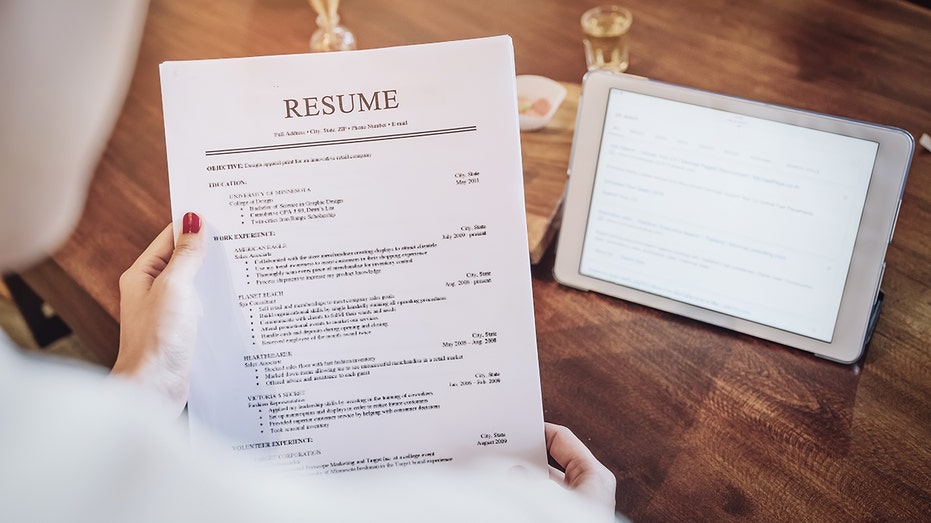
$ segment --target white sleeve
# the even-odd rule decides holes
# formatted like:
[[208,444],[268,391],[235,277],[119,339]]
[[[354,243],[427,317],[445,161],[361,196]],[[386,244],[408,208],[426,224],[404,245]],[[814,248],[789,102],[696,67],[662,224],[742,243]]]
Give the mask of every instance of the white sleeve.
[[239,462],[207,456],[192,456],[182,429],[156,422],[149,402],[128,385],[79,367],[22,356],[15,350],[0,346],[0,501],[0,520],[24,522],[74,522],[301,521],[605,521],[613,518],[579,502],[579,498],[550,481],[517,478],[497,482],[473,473],[437,476],[420,474],[393,481],[318,481],[278,477]]

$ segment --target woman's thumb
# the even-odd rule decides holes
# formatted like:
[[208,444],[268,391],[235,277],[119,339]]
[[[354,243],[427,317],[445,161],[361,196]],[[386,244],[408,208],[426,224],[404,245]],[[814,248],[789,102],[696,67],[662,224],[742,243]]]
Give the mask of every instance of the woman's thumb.
[[203,261],[206,254],[206,240],[203,231],[203,221],[197,213],[189,212],[183,216],[181,233],[176,240],[174,250],[168,265],[165,270],[174,273],[178,276],[192,282]]

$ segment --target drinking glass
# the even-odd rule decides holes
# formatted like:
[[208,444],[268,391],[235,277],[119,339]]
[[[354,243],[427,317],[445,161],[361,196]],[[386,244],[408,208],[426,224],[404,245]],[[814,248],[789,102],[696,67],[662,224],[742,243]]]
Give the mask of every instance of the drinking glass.
[[580,21],[584,34],[583,40],[588,70],[602,69],[618,72],[623,72],[627,70],[629,63],[629,41],[628,34],[633,18],[631,12],[626,8],[615,5],[606,5],[590,9],[583,14]]

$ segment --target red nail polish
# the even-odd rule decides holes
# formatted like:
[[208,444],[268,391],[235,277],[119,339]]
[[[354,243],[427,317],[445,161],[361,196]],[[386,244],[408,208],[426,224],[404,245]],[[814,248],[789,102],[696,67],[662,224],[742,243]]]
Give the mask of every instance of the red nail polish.
[[183,216],[182,229],[182,233],[186,234],[189,233],[196,233],[200,231],[201,227],[201,221],[200,217],[196,214],[192,212],[188,212]]

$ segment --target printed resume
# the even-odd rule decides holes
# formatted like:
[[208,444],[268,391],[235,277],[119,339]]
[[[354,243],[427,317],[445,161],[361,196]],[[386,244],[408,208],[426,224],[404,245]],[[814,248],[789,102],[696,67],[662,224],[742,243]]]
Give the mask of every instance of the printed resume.
[[505,471],[518,464],[547,470],[525,221],[512,43],[507,36],[474,40],[362,51],[163,63],[161,71],[172,211],[176,228],[186,211],[202,215],[209,240],[208,256],[197,281],[202,310],[189,401],[190,430],[194,447],[214,444],[285,471],[313,475],[486,465]]

